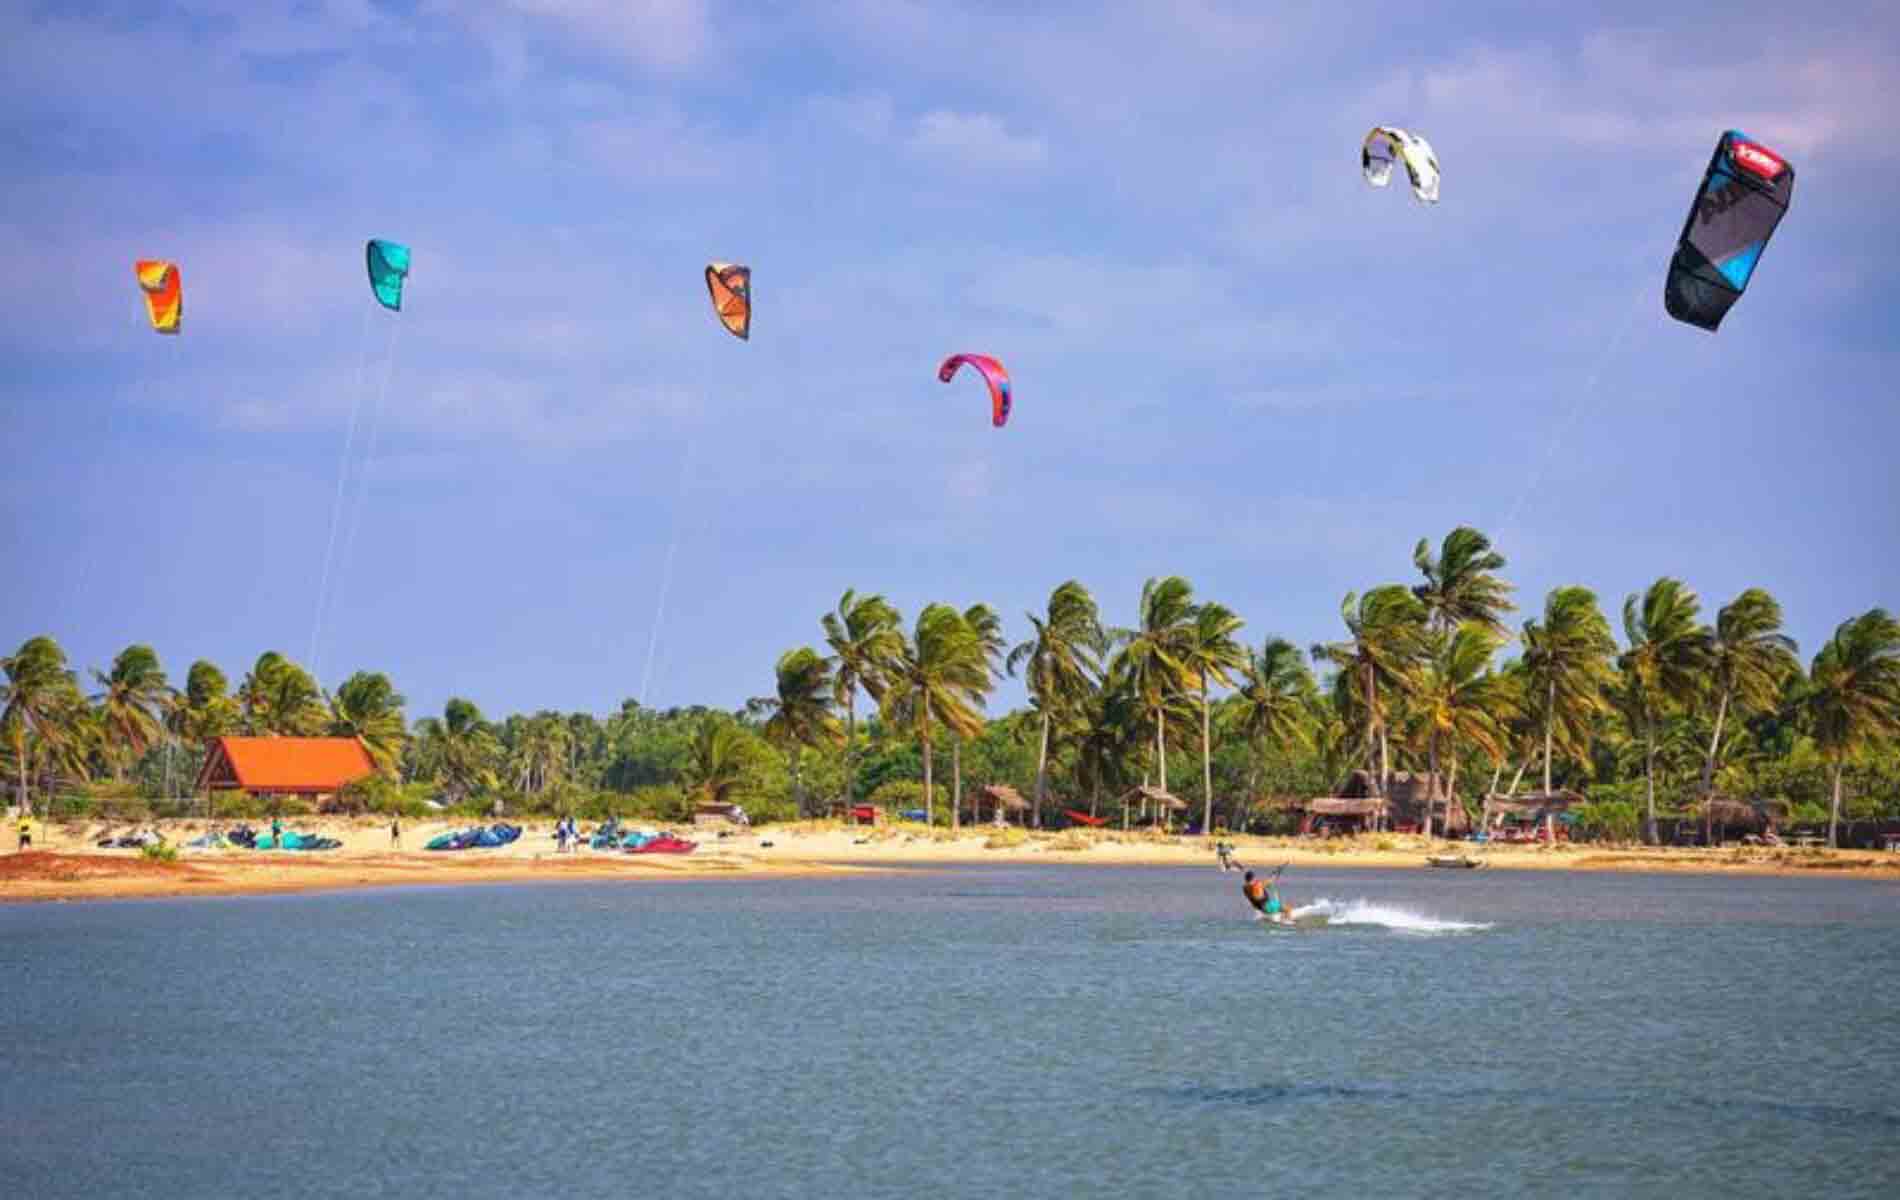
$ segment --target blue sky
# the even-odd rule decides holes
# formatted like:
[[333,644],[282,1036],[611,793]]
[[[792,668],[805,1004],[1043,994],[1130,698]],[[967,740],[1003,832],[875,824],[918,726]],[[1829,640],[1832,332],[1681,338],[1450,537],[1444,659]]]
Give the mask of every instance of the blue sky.
[[[951,5],[882,0],[805,6],[654,0],[252,4],[5,4],[0,241],[12,316],[1,326],[0,643],[52,632],[84,668],[148,640],[178,678],[200,656],[238,677],[265,648],[316,663],[327,686],[359,667],[387,670],[419,716],[462,694],[490,711],[743,702],[847,587],[885,592],[910,617],[926,601],[996,604],[1018,638],[1054,584],[1078,577],[1126,624],[1145,577],[1175,572],[1246,617],[1248,637],[1332,638],[1344,592],[1411,577],[1412,543],[1470,522],[1496,537],[1527,610],[1560,583],[1593,586],[1609,611],[1661,573],[1684,577],[1712,608],[1753,584],[1781,597],[1806,657],[1845,616],[1900,601],[1896,276],[1900,19],[1881,4],[1559,5],[1330,4],[1289,16],[1250,3]],[[1663,314],[1662,275],[1700,172],[1722,129],[1742,127],[1796,164],[1797,195],[1747,294],[1713,336]],[[1445,170],[1435,209],[1360,180],[1358,141],[1380,122],[1429,136]],[[758,310],[749,344],[716,327],[700,274],[709,258],[751,263]],[[177,259],[187,288],[184,335],[145,332],[131,260]],[[416,257],[403,314],[371,311],[361,248],[372,235],[409,242]],[[1016,410],[1000,432],[974,379],[939,384],[935,365],[956,350],[996,354],[1014,374]]]

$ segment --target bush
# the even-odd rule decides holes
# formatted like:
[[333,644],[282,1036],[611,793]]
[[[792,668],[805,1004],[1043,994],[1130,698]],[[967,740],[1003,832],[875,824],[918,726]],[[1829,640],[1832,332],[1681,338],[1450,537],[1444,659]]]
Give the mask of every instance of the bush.
[[1635,803],[1621,800],[1600,800],[1583,804],[1575,810],[1575,833],[1585,840],[1627,842],[1636,840],[1641,825]]
[[147,844],[142,847],[141,853],[143,858],[154,861],[173,862],[177,861],[178,853],[174,846],[162,844]]
[[882,782],[867,798],[867,802],[892,813],[924,807],[924,788],[920,781],[899,779]]

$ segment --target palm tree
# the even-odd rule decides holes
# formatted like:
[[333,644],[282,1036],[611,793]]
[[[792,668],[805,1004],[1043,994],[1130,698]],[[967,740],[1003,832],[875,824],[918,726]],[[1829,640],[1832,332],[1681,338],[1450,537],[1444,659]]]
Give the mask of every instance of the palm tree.
[[453,802],[462,802],[479,788],[496,786],[494,768],[500,749],[496,737],[476,705],[466,699],[452,698],[446,704],[442,720],[428,719],[418,723],[418,737],[423,742],[422,757],[437,782]]
[[1148,579],[1143,587],[1137,628],[1112,630],[1111,636],[1120,646],[1110,669],[1127,681],[1141,701],[1143,711],[1152,716],[1160,789],[1167,791],[1165,720],[1170,701],[1186,686],[1186,669],[1181,659],[1188,645],[1194,612],[1191,587],[1181,576]]
[[[1417,662],[1424,643],[1426,612],[1424,604],[1403,585],[1388,583],[1360,595],[1349,591],[1342,601],[1341,616],[1350,636],[1342,642],[1314,644],[1310,652],[1315,660],[1327,662],[1354,683],[1357,705],[1365,722],[1364,759],[1382,797],[1386,792],[1390,769],[1387,728],[1389,695],[1409,689],[1417,680]],[[1373,756],[1375,747],[1378,753],[1375,770]]]
[[0,730],[4,730],[11,747],[21,811],[30,814],[29,767],[30,750],[55,757],[83,742],[83,702],[74,672],[68,667],[64,652],[50,636],[36,636],[25,641],[14,654],[0,660],[7,681],[0,695]]
[[1732,702],[1743,715],[1773,710],[1786,679],[1799,670],[1798,645],[1781,631],[1783,610],[1767,591],[1750,587],[1719,611],[1711,645],[1710,680],[1717,702],[1715,719],[1698,789],[1704,812],[1704,845],[1712,840],[1712,805],[1708,803],[1725,720]]
[[1197,685],[1201,721],[1204,803],[1202,830],[1204,836],[1212,836],[1211,730],[1210,681],[1230,688],[1234,686],[1234,674],[1245,670],[1249,662],[1247,650],[1234,636],[1245,622],[1221,604],[1210,602],[1195,607],[1178,657],[1183,670]]
[[846,707],[846,759],[845,802],[846,819],[849,823],[856,798],[856,767],[855,700],[860,687],[867,692],[875,703],[882,705],[888,678],[903,654],[904,640],[897,611],[881,595],[857,596],[853,590],[845,591],[835,613],[823,614],[821,621],[832,656],[833,678],[837,701]]
[[330,710],[328,732],[332,736],[356,737],[363,742],[376,766],[386,775],[393,774],[406,737],[404,712],[405,698],[396,692],[387,676],[379,672],[358,672],[348,677],[329,701]]
[[1006,666],[1012,677],[1022,671],[1031,701],[1038,710],[1041,726],[1032,822],[1040,828],[1046,793],[1047,770],[1052,722],[1075,715],[1100,682],[1106,640],[1095,601],[1083,585],[1071,579],[1058,586],[1050,595],[1045,616],[1026,614],[1035,634],[1009,651]]
[[224,735],[237,725],[238,713],[236,702],[227,694],[228,682],[222,671],[208,660],[198,660],[190,666],[183,696],[171,709],[170,722],[174,734],[182,739],[201,744],[208,739]]
[[[1292,744],[1312,748],[1312,711],[1317,687],[1298,647],[1284,638],[1270,637],[1259,652],[1250,652],[1238,696],[1238,729],[1251,748],[1274,747],[1283,751]],[[1252,775],[1257,781],[1260,769],[1256,759]]]
[[1670,707],[1686,705],[1697,693],[1709,669],[1713,633],[1699,621],[1699,599],[1694,591],[1675,578],[1662,577],[1641,594],[1627,596],[1622,619],[1629,647],[1618,660],[1624,674],[1625,702],[1643,737],[1646,787],[1645,841],[1653,845],[1658,840],[1655,813],[1655,763],[1658,721]]
[[149,747],[163,736],[162,720],[173,695],[157,655],[150,646],[137,644],[128,647],[115,658],[110,672],[92,671],[93,678],[104,689],[91,698],[96,707],[97,716],[115,778],[123,780],[125,764],[137,761]]
[[320,690],[307,671],[278,652],[268,651],[261,656],[240,686],[238,693],[248,733],[259,736],[311,736],[317,734],[330,720]]
[[[966,608],[962,616],[981,648],[984,671],[984,683],[976,692],[976,704],[980,707],[994,687],[995,681],[1001,670],[1008,643],[1003,631],[1000,615],[985,604],[979,603]],[[960,823],[961,801],[961,754],[962,736],[951,731],[953,782],[952,829],[957,829]]]
[[710,713],[700,718],[695,726],[690,746],[686,773],[688,784],[705,802],[727,803],[730,795],[743,781],[752,746],[743,730],[728,716],[722,713]]
[[919,742],[923,761],[926,822],[934,820],[933,735],[940,725],[954,736],[974,736],[983,726],[978,712],[990,675],[982,641],[961,614],[948,604],[932,603],[917,618],[914,637],[905,644],[896,670],[889,675],[884,707],[891,723],[907,730]]
[[1830,766],[1831,790],[1828,843],[1836,847],[1842,795],[1842,772],[1848,759],[1878,739],[1900,737],[1900,622],[1883,609],[1877,608],[1842,623],[1812,662],[1804,705],[1816,743]]
[[1542,619],[1526,620],[1522,635],[1528,707],[1541,716],[1543,727],[1543,792],[1548,796],[1552,789],[1553,744],[1559,731],[1564,732],[1566,747],[1587,746],[1589,721],[1605,709],[1604,690],[1614,680],[1610,662],[1617,649],[1612,632],[1592,590],[1579,586],[1561,586],[1548,593]]
[[772,714],[765,724],[763,736],[786,749],[797,810],[802,816],[807,811],[799,773],[803,748],[841,740],[839,724],[833,711],[835,684],[829,662],[809,647],[800,647],[782,654],[776,665],[776,694],[766,702]]
[[1460,625],[1449,638],[1434,633],[1432,651],[1412,700],[1428,744],[1429,784],[1422,828],[1426,838],[1432,837],[1436,787],[1445,750],[1450,752],[1451,773],[1445,787],[1448,832],[1451,820],[1450,806],[1456,804],[1457,752],[1460,746],[1476,747],[1496,762],[1502,757],[1506,732],[1503,723],[1511,711],[1510,684],[1506,678],[1489,670],[1491,659],[1503,637],[1482,622],[1472,620]]
[[1488,537],[1471,527],[1459,526],[1444,538],[1440,553],[1433,557],[1427,538],[1416,543],[1413,561],[1427,581],[1411,590],[1425,607],[1431,626],[1446,634],[1466,622],[1479,622],[1502,638],[1508,635],[1501,616],[1515,608],[1509,598],[1514,586],[1492,573],[1506,566],[1506,559],[1494,550]]

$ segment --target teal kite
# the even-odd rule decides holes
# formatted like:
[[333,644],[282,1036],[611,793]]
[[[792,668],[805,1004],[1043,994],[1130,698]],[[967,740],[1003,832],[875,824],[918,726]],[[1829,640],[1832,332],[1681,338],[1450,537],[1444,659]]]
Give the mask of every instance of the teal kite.
[[370,239],[366,252],[369,281],[376,298],[386,308],[396,312],[401,310],[403,282],[410,270],[410,250],[408,246],[383,239]]

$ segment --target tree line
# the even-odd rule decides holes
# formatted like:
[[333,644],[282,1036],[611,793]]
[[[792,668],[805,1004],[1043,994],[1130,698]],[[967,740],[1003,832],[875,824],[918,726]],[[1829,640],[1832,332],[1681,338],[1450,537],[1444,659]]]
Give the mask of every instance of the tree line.
[[[1397,770],[1428,771],[1458,805],[1494,792],[1581,790],[1601,813],[1639,813],[1642,837],[1657,841],[1659,812],[1712,814],[1714,796],[1780,806],[1794,823],[1825,821],[1833,845],[1842,820],[1900,815],[1900,622],[1878,606],[1844,621],[1805,664],[1772,595],[1749,587],[1706,617],[1698,594],[1668,576],[1623,601],[1620,642],[1594,591],[1559,586],[1519,626],[1505,559],[1482,532],[1463,526],[1412,553],[1413,580],[1346,594],[1338,639],[1302,648],[1276,635],[1249,643],[1242,618],[1175,575],[1146,581],[1128,627],[1107,624],[1091,592],[1073,579],[1058,585],[1015,642],[991,606],[929,603],[909,622],[881,595],[850,590],[816,622],[819,638],[778,658],[771,691],[730,712],[698,707],[654,711],[629,701],[610,716],[546,711],[491,721],[464,698],[412,723],[386,674],[357,671],[331,692],[280,652],[264,653],[234,689],[216,664],[196,661],[175,689],[150,646],[130,645],[84,689],[54,639],[36,636],[0,662],[0,769],[21,801],[94,780],[175,793],[195,772],[205,739],[223,734],[360,736],[389,786],[463,805],[494,798],[554,811],[647,804],[660,816],[698,799],[742,799],[763,817],[810,814],[841,798],[923,809],[927,820],[959,825],[966,813],[965,778],[1014,784],[1030,796],[1028,822],[1040,826],[1060,807],[1099,811],[1138,783],[1169,792],[1187,758],[1202,830],[1284,820],[1286,799],[1334,792],[1356,768],[1382,796]],[[987,702],[1007,676],[1024,681],[1028,707],[991,718]]]

